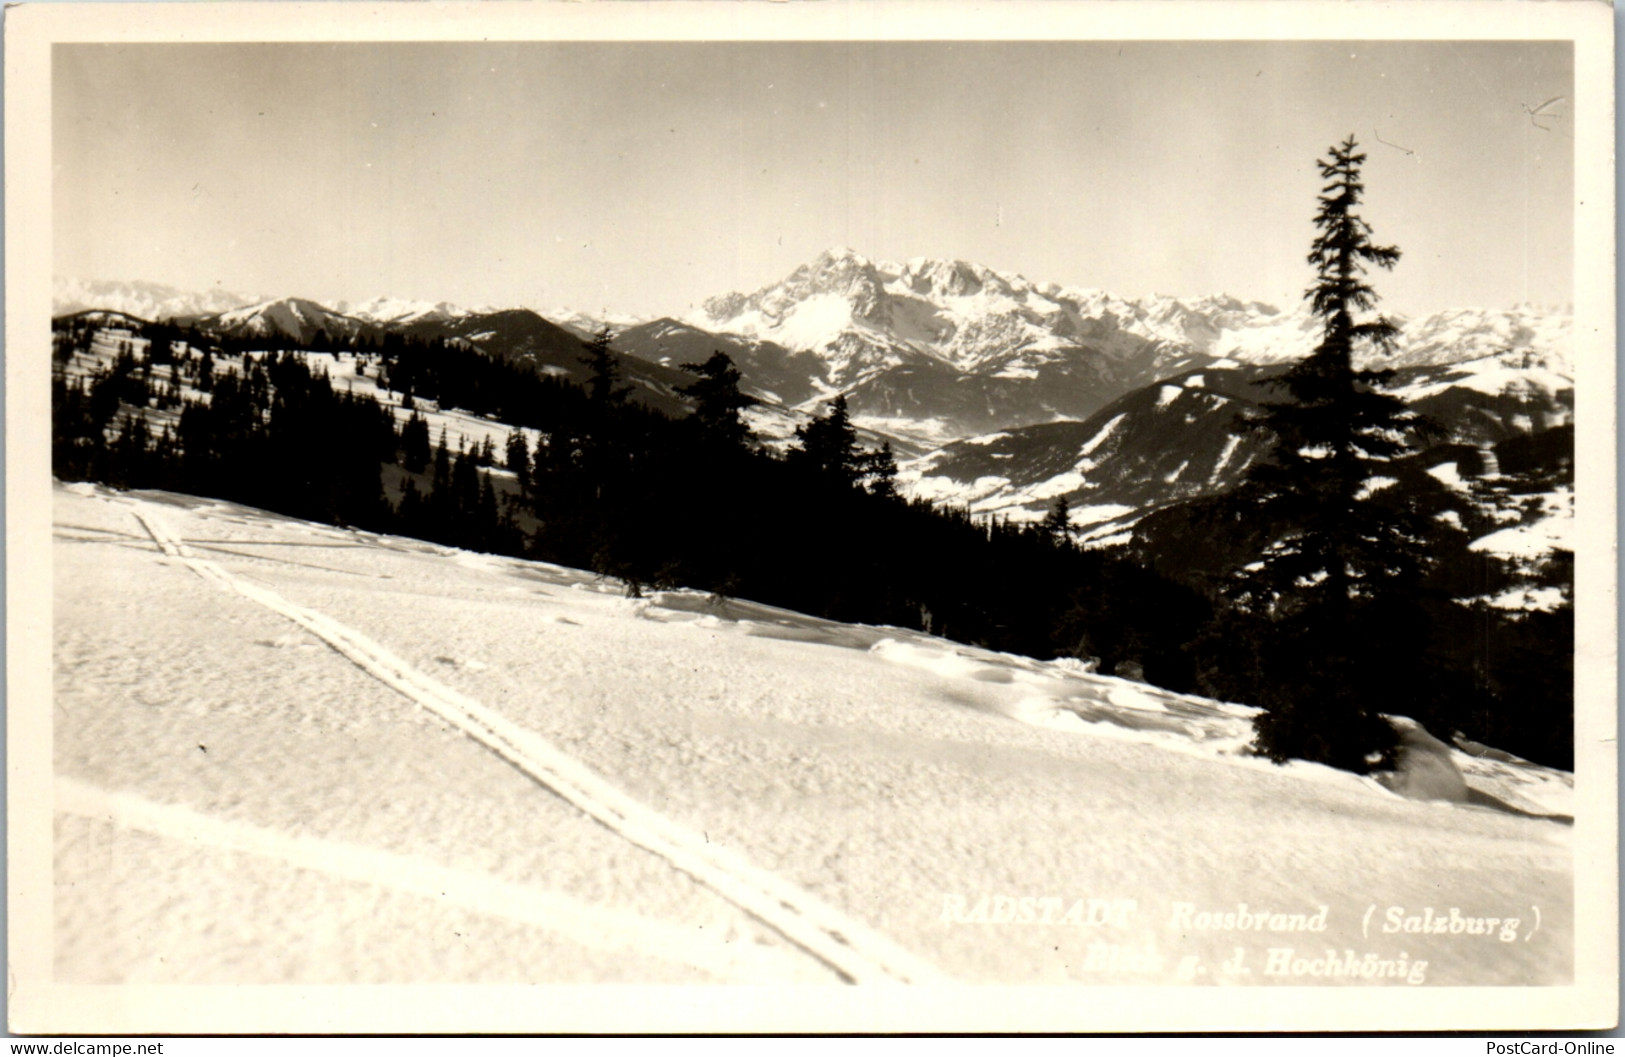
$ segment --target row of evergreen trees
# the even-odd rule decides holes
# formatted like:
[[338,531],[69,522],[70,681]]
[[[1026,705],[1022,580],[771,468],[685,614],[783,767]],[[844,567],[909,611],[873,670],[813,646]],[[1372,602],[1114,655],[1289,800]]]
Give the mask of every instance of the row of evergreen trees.
[[[1063,529],[973,521],[968,513],[899,499],[890,449],[864,451],[840,398],[800,430],[784,457],[767,452],[747,431],[738,371],[723,353],[689,367],[692,414],[677,420],[630,401],[602,339],[587,351],[589,378],[583,387],[544,380],[553,413],[534,445],[516,428],[500,453],[488,444],[453,451],[416,410],[400,421],[374,400],[335,389],[327,376],[293,351],[235,357],[223,349],[177,342],[165,368],[122,351],[109,366],[73,382],[61,371],[54,382],[56,476],[214,496],[308,518],[591,569],[624,582],[629,593],[684,585],[726,598],[749,598],[829,618],[922,628],[974,644],[1038,656],[1071,655],[1095,658],[1107,669],[1134,664],[1170,686],[1195,685],[1180,645],[1206,615],[1201,598],[1114,555],[1083,551]],[[199,391],[166,415],[159,405],[181,377]],[[208,383],[197,380],[205,356],[212,364]]]
[[[302,357],[284,353],[209,377],[202,397],[176,398],[178,413],[152,415],[166,409],[176,379],[136,367],[128,354],[120,354],[107,369],[75,382],[62,373],[53,378],[53,468],[57,478],[101,480],[119,487],[160,487],[254,504],[306,519],[368,527],[387,527],[390,514],[379,476],[380,460],[394,459],[398,441],[390,411],[373,401],[334,390],[324,372],[312,372]],[[155,430],[151,419],[169,420]]]

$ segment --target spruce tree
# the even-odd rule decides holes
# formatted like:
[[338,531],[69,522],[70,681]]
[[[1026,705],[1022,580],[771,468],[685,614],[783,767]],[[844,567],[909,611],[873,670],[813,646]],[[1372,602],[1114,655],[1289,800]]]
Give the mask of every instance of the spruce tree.
[[172,362],[171,342],[173,330],[161,324],[150,324],[145,332],[149,340],[147,355],[148,362],[155,365],[167,365]]
[[880,450],[865,452],[860,457],[863,478],[870,494],[883,499],[894,500],[900,498],[896,486],[896,480],[898,469],[889,441],[884,441]]
[[810,471],[826,481],[845,486],[853,486],[858,480],[863,468],[861,456],[856,446],[856,432],[850,421],[845,395],[841,393],[831,402],[826,415],[796,428],[795,435],[799,444],[788,452],[791,462]]
[[401,429],[402,466],[411,473],[421,473],[433,457],[428,422],[414,411]]
[[1270,456],[1254,465],[1239,492],[1252,518],[1264,528],[1262,550],[1232,578],[1228,591],[1235,628],[1250,628],[1252,652],[1261,673],[1254,702],[1267,710],[1255,720],[1256,750],[1278,762],[1297,757],[1360,772],[1393,762],[1395,735],[1377,710],[1392,705],[1393,684],[1414,647],[1403,638],[1414,630],[1407,606],[1427,565],[1423,521],[1407,510],[1388,467],[1429,425],[1398,399],[1380,391],[1393,372],[1356,369],[1354,356],[1364,346],[1388,352],[1397,328],[1381,315],[1365,319],[1379,299],[1365,277],[1369,268],[1391,269],[1401,257],[1398,248],[1374,244],[1370,227],[1357,213],[1364,189],[1360,169],[1365,159],[1352,136],[1317,163],[1325,181],[1314,220],[1317,233],[1308,257],[1316,278],[1304,296],[1321,325],[1321,339],[1311,354],[1271,382],[1286,398],[1263,404],[1260,415],[1237,425],[1240,430],[1266,430],[1274,442]]
[[443,424],[433,455],[433,491],[437,500],[444,500],[451,481],[451,461],[447,441],[446,429]]
[[683,369],[697,376],[694,382],[680,388],[679,392],[694,401],[695,409],[692,421],[704,442],[723,448],[743,448],[749,444],[750,432],[739,413],[757,401],[741,392],[739,386],[742,376],[730,357],[718,349],[702,364],[684,364]]
[[205,347],[198,365],[198,374],[197,389],[201,392],[207,393],[212,392],[214,379],[214,361],[209,348]]
[[582,471],[591,484],[595,503],[603,503],[607,494],[613,497],[622,490],[626,468],[627,440],[626,404],[629,390],[620,385],[620,364],[610,346],[610,332],[606,326],[600,329],[588,346],[585,362],[589,370],[587,389],[588,404],[581,434],[577,439]]
[[507,439],[505,458],[505,466],[515,474],[521,493],[527,492],[530,486],[531,460],[528,442],[522,430],[515,426]]
[[611,335],[608,327],[599,330],[587,347],[583,361],[589,370],[588,387],[589,400],[593,407],[602,411],[613,407],[624,401],[628,391],[619,385],[620,377],[619,363],[610,346]]
[[1066,496],[1062,495],[1055,500],[1045,517],[1040,523],[1040,529],[1049,535],[1056,542],[1069,542],[1074,528],[1071,522],[1070,506]]

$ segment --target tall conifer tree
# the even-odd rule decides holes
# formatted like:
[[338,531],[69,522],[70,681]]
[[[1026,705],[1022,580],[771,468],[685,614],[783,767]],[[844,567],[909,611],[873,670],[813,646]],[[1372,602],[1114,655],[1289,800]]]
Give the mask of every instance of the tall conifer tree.
[[863,470],[860,452],[856,445],[856,430],[851,424],[845,394],[839,394],[829,404],[826,414],[796,428],[794,433],[799,445],[790,449],[788,454],[792,463],[805,468],[827,481],[849,487],[857,482]]
[[625,400],[628,391],[620,385],[620,365],[611,347],[611,333],[607,327],[602,327],[587,345],[583,360],[589,371],[587,388],[590,402],[594,408],[602,410],[617,406]]
[[1239,430],[1265,429],[1273,438],[1272,456],[1253,466],[1240,492],[1251,515],[1262,528],[1263,550],[1231,580],[1229,593],[1237,617],[1252,621],[1263,679],[1257,703],[1268,710],[1256,719],[1257,750],[1275,760],[1303,758],[1361,772],[1393,762],[1395,735],[1376,709],[1392,705],[1392,686],[1416,648],[1393,635],[1412,630],[1408,607],[1427,564],[1424,520],[1409,511],[1384,468],[1430,426],[1395,397],[1380,391],[1393,372],[1357,369],[1354,355],[1364,346],[1388,352],[1397,328],[1381,315],[1365,319],[1379,299],[1366,278],[1370,268],[1391,269],[1401,257],[1398,248],[1374,244],[1371,228],[1357,213],[1364,190],[1360,171],[1365,159],[1352,135],[1317,164],[1325,181],[1314,220],[1317,232],[1307,259],[1317,273],[1305,295],[1323,330],[1314,351],[1272,382],[1287,398],[1264,404],[1262,414],[1237,426]]
[[860,457],[862,475],[867,483],[867,488],[871,495],[894,501],[900,497],[896,487],[898,468],[889,441],[884,441],[880,449],[863,453]]
[[1056,498],[1046,516],[1040,523],[1040,529],[1057,542],[1070,542],[1074,527],[1071,521],[1070,503],[1064,494]]
[[520,428],[513,427],[506,442],[505,466],[515,474],[521,493],[529,492],[531,477],[531,456],[526,436]]

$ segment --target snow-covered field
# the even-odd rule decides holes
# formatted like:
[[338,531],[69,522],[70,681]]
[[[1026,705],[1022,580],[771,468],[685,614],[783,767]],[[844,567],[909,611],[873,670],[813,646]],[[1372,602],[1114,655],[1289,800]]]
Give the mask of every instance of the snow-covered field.
[[894,629],[839,625],[738,600],[717,605],[684,591],[634,601],[588,573],[319,526],[205,499],[72,485],[54,490],[54,977],[58,983],[436,983],[949,981],[1016,984],[1541,985],[1574,979],[1572,777],[1494,754],[1449,757],[1467,781],[1453,802],[1406,800],[1373,781],[1309,765],[1274,766],[1243,754],[1250,710]]

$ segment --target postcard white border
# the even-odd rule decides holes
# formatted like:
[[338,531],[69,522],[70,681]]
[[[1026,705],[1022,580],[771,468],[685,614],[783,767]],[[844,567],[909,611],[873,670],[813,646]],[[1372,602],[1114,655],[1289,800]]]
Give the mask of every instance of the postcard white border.
[[[392,3],[26,4],[6,9],[6,328],[7,736],[11,1028],[23,1033],[572,1032],[1348,1031],[1582,1029],[1617,1022],[1617,865],[1614,208],[1612,10],[1591,1],[1246,2],[1242,0],[1008,0],[998,3],[889,2],[745,3]],[[1022,987],[880,988],[421,987],[72,987],[51,980],[51,615],[48,367],[51,260],[50,47],[65,42],[633,40],[1193,40],[1552,39],[1574,43],[1577,495],[1577,657],[1576,983],[1566,988],[1365,989]]]

